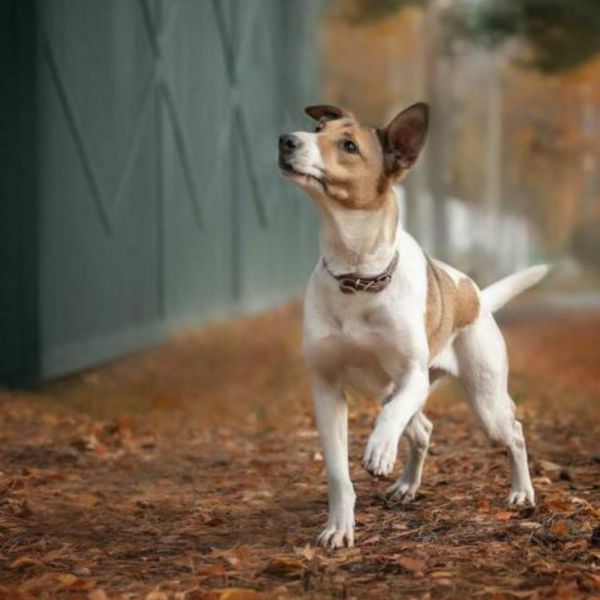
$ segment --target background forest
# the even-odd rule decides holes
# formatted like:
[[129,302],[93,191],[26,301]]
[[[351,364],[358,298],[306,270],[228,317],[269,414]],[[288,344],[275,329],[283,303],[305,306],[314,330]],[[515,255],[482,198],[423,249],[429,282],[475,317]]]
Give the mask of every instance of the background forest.
[[362,118],[378,125],[399,108],[425,97],[432,107],[432,130],[424,159],[406,183],[406,227],[432,252],[470,271],[483,282],[542,257],[559,264],[560,275],[591,280],[600,263],[600,174],[599,156],[600,44],[600,4],[591,0],[564,2],[557,0],[493,0],[489,2],[436,0],[427,2],[399,0],[348,0],[331,2],[327,15],[322,52],[325,98],[352,108]]

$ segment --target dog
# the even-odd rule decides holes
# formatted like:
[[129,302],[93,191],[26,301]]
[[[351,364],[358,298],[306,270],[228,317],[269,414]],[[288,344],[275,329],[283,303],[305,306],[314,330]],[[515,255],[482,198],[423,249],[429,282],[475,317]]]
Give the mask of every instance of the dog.
[[387,491],[388,496],[397,496],[403,503],[413,501],[420,485],[423,466],[433,427],[423,410],[431,384],[444,373],[462,379],[472,408],[488,437],[507,448],[513,473],[508,504],[534,504],[534,492],[529,474],[527,452],[521,424],[515,418],[515,406],[507,391],[508,365],[504,339],[492,315],[511,298],[543,279],[550,267],[538,265],[513,274],[482,290],[467,276],[443,262],[431,259],[401,226],[393,187],[407,175],[423,148],[428,131],[429,107],[419,102],[402,111],[382,130],[360,124],[351,112],[329,105],[307,106],[306,113],[317,122],[315,131],[280,135],[278,166],[282,175],[305,190],[313,199],[319,215],[320,256],[307,285],[304,309],[303,350],[312,378],[315,413],[325,461],[328,485],[328,521],[317,542],[326,548],[353,547],[355,494],[349,474],[347,408],[343,390],[352,385],[382,399],[382,406],[364,451],[363,465],[372,476],[391,476],[401,435],[409,440],[409,453],[400,478]]

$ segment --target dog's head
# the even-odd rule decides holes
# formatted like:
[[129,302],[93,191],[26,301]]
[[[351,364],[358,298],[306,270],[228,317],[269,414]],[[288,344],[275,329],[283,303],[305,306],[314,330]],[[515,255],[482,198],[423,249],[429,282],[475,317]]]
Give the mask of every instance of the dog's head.
[[378,207],[392,185],[400,180],[415,162],[424,144],[428,127],[428,106],[423,103],[417,103],[402,111],[383,130],[362,125],[347,111],[328,105],[310,106],[305,109],[307,114],[318,122],[315,132],[297,132],[279,136],[279,166],[282,173],[317,199],[333,201],[349,209],[366,209]]

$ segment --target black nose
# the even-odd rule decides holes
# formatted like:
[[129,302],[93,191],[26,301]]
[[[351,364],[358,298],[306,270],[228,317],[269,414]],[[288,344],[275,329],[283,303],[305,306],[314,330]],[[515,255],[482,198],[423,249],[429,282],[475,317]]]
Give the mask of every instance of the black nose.
[[302,143],[300,139],[296,136],[292,134],[284,134],[279,137],[279,149],[281,154],[286,155],[292,154],[296,150],[300,147]]

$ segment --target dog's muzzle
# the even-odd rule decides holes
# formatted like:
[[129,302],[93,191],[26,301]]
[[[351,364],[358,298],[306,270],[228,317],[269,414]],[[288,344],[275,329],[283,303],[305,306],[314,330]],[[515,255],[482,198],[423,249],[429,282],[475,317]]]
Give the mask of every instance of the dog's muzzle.
[[279,137],[279,165],[282,170],[293,172],[294,170],[291,162],[297,150],[302,147],[302,142],[299,137],[293,134],[284,134]]
[[286,157],[286,158],[291,156],[302,146],[302,142],[299,137],[293,134],[284,134],[279,137],[279,150],[280,156]]

